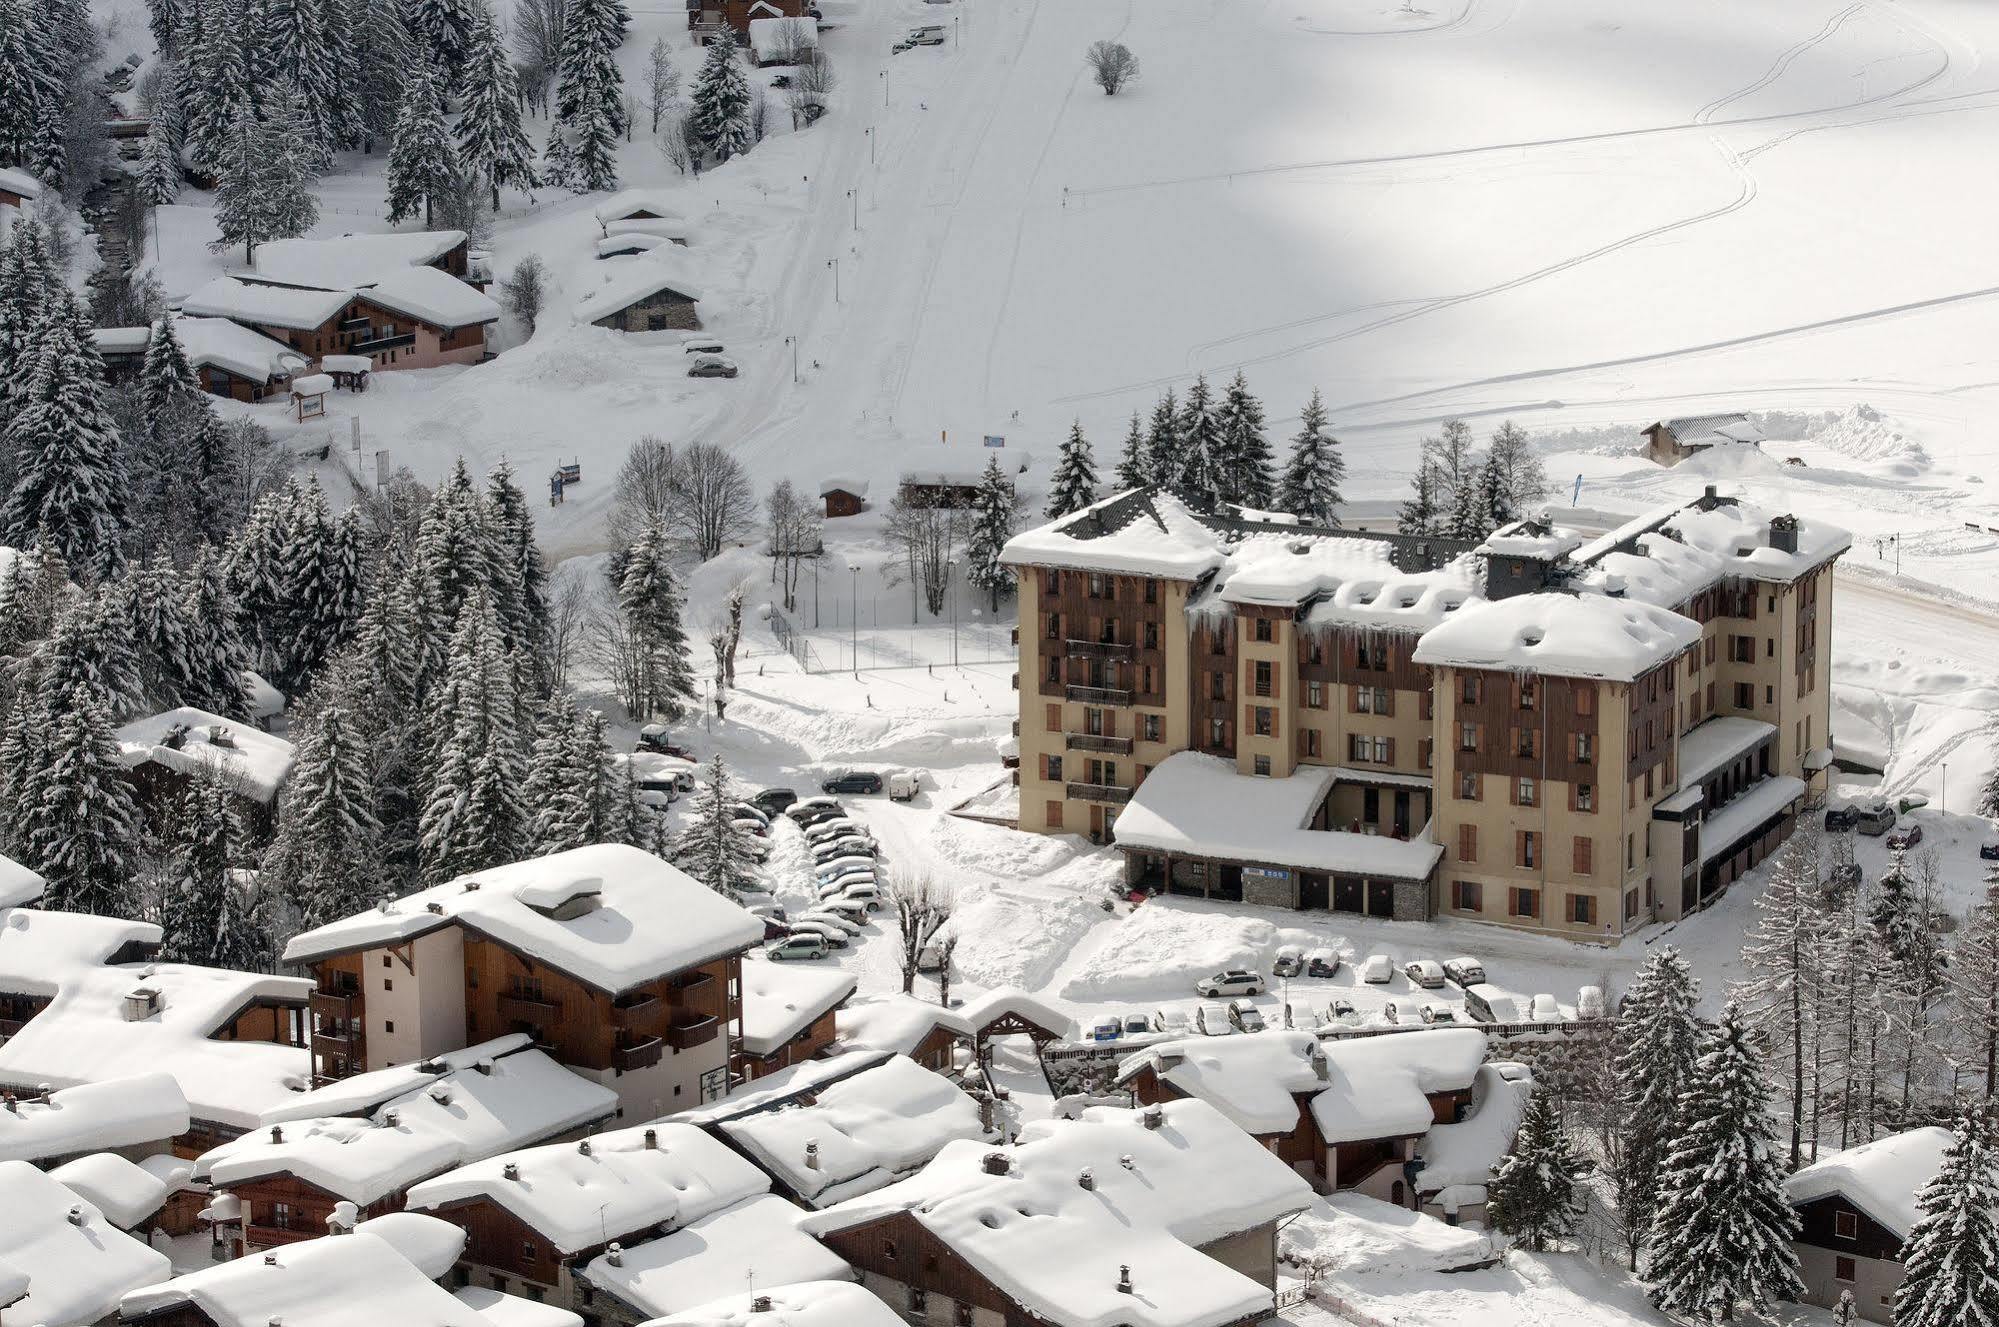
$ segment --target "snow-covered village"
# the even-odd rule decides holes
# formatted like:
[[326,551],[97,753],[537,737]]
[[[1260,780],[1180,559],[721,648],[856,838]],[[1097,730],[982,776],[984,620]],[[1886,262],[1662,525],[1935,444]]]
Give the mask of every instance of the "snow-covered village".
[[0,0],[0,1327],[1999,1327],[1999,292],[1985,260],[1999,227],[1999,7],[1971,0]]

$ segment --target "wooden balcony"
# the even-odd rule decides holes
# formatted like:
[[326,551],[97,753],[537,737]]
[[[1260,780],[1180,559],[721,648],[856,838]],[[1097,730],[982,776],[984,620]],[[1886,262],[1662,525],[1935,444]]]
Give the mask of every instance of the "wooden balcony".
[[1132,702],[1132,693],[1129,689],[1099,687],[1070,684],[1065,687],[1065,698],[1070,701],[1121,706],[1129,706]]
[[310,994],[308,1008],[315,1026],[325,1023],[343,1024],[360,1019],[364,1012],[364,998],[361,992],[325,992],[316,990]]
[[496,1008],[501,1019],[538,1026],[550,1024],[559,1019],[561,1012],[559,1003],[543,999],[537,999],[501,993],[496,999]]
[[674,1024],[668,1028],[666,1040],[675,1050],[686,1050],[703,1045],[715,1039],[721,1031],[721,1021],[717,1016],[710,1015]]
[[620,1045],[613,1048],[613,1066],[621,1072],[630,1072],[651,1067],[659,1063],[662,1057],[664,1044],[660,1038],[654,1037],[631,1045]]
[[1065,785],[1066,794],[1070,799],[1116,804],[1128,803],[1134,790],[1128,786],[1070,782]]
[[1066,749],[1129,755],[1133,749],[1133,738],[1081,733],[1066,733],[1065,738]]
[[700,969],[680,973],[670,982],[676,1003],[681,1003],[680,996],[689,992],[700,991],[711,986],[715,979],[713,973]]
[[1111,660],[1129,660],[1135,657],[1136,645],[1128,642],[1110,642],[1069,639],[1065,641],[1065,653],[1070,656]]
[[344,353],[363,355],[372,355],[384,353],[392,349],[413,345],[416,339],[413,333],[406,333],[355,342],[347,347]]
[[366,1055],[365,1037],[358,1026],[350,1032],[315,1032],[311,1038],[311,1052],[316,1060],[340,1057],[347,1061],[351,1071],[357,1072]]
[[618,997],[611,1002],[611,1022],[613,1027],[622,1030],[633,1030],[645,1027],[654,1021],[664,1009],[664,1004],[657,995],[651,992],[637,992]]

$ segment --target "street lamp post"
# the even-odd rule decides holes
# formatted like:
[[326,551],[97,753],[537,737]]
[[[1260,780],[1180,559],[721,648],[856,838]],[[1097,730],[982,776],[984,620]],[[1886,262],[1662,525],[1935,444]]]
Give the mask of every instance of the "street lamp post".
[[880,73],[884,95],[884,107],[888,108],[890,104],[889,72],[885,67]]
[[876,164],[876,144],[874,127],[870,126],[864,130],[869,142],[871,167]]
[[839,261],[837,257],[827,260],[827,266],[833,271],[835,286],[836,304],[841,302],[839,270]]
[[799,382],[798,338],[794,336],[785,336],[784,341],[791,351],[794,385]]
[[857,607],[858,564],[850,563],[848,568],[850,572],[850,649],[853,663],[853,672],[858,673],[858,624]]
[[858,198],[856,189],[849,188],[846,192],[852,206],[852,229],[857,232],[858,228]]

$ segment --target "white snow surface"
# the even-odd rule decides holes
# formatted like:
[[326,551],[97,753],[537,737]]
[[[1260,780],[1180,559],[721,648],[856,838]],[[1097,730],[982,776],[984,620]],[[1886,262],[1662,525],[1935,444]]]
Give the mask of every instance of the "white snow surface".
[[[0,853],[0,909],[28,906],[39,900],[46,886],[46,881],[41,875]],[[5,573],[5,561],[0,559],[0,575]]]
[[193,367],[215,366],[254,382],[269,383],[273,378],[285,376],[306,365],[308,359],[276,340],[223,317],[175,316],[174,331]]
[[698,303],[703,297],[702,290],[689,273],[686,261],[657,246],[643,253],[627,257],[611,257],[601,260],[597,282],[575,304],[571,314],[578,323],[588,323],[617,312],[640,300],[669,289]]
[[582,1270],[585,1278],[648,1316],[675,1314],[738,1293],[753,1280],[759,1288],[803,1282],[853,1279],[853,1268],[799,1228],[804,1212],[780,1198],[764,1193],[695,1221],[669,1235],[626,1247],[621,1254],[622,1266],[612,1266],[607,1255],[599,1254]]
[[[761,921],[661,859],[636,848],[603,843],[477,872],[293,937],[284,951],[287,964],[398,942],[449,924],[458,924],[614,996],[651,980],[756,946],[764,935]],[[595,893],[599,905],[568,921],[558,921],[547,912],[568,900]]]
[[1314,1094],[1327,1086],[1314,1063],[1320,1041],[1312,1033],[1271,1029],[1255,1036],[1195,1037],[1157,1043],[1119,1062],[1118,1082],[1151,1065],[1160,1079],[1181,1093],[1205,1101],[1246,1132],[1255,1135],[1289,1134],[1300,1118],[1299,1094]]
[[582,1327],[583,1320],[579,1314],[544,1302],[511,1295],[485,1287],[467,1286],[452,1293],[458,1302],[474,1312],[489,1327]]
[[373,285],[394,274],[430,264],[467,240],[466,232],[453,230],[389,234],[352,234],[323,238],[287,238],[257,245],[251,273],[256,279],[291,286],[337,291]]
[[222,320],[302,331],[317,329],[342,310],[350,298],[346,291],[257,284],[225,276],[217,277],[181,298],[179,308],[186,321]]
[[1833,1194],[1844,1198],[1891,1233],[1906,1240],[1918,1217],[1917,1198],[1942,1167],[1944,1151],[1953,1141],[1949,1130],[1933,1126],[1902,1132],[1833,1154],[1799,1170],[1785,1181],[1785,1196],[1795,1207]]
[[1701,627],[1693,620],[1647,603],[1587,593],[1539,592],[1513,596],[1451,618],[1424,634],[1413,656],[1416,662],[1426,665],[1508,670],[1627,682],[1673,659],[1700,639]]
[[[126,723],[113,734],[121,762],[128,768],[151,762],[189,776],[211,775],[255,801],[271,804],[297,758],[293,743],[249,725],[191,707],[181,707]],[[169,736],[177,729],[182,730],[179,746],[168,746]]]
[[[94,1323],[114,1313],[125,1291],[165,1280],[172,1271],[167,1257],[118,1229],[90,1200],[24,1161],[0,1161],[0,1265],[0,1292],[25,1278],[26,1296],[5,1306],[8,1323],[65,1325]],[[69,1220],[73,1209],[81,1216],[77,1223]]]
[[742,1042],[745,1052],[759,1056],[773,1053],[805,1029],[815,1019],[852,996],[858,979],[840,969],[805,963],[774,962],[752,958],[742,964]]
[[44,1099],[21,1099],[0,1112],[0,1159],[38,1161],[107,1149],[135,1148],[163,1142],[187,1131],[190,1124],[189,1107],[178,1083],[170,1073],[156,1072],[87,1082],[57,1090]]
[[162,1174],[114,1153],[100,1152],[76,1158],[48,1172],[50,1176],[92,1204],[115,1226],[127,1231],[157,1212],[182,1179],[191,1174],[192,1166],[184,1162]]
[[358,293],[368,301],[447,331],[497,321],[502,314],[498,303],[475,286],[434,267],[416,266],[388,272]]
[[1432,1128],[1433,1112],[1425,1094],[1470,1088],[1486,1055],[1485,1032],[1472,1028],[1438,1028],[1402,1033],[1331,1040],[1326,1044],[1332,1083],[1312,1099],[1311,1110],[1322,1138],[1329,1144],[1422,1135]]
[[[798,1283],[724,1298],[646,1322],[640,1327],[899,1327],[903,1320],[876,1295],[847,1280]],[[758,1306],[759,1297],[769,1301],[767,1306]]]
[[1745,834],[1805,794],[1805,784],[1795,776],[1777,775],[1760,780],[1708,817],[1702,828],[1701,839],[1703,864],[1728,851]]
[[1145,575],[1190,582],[1219,567],[1225,556],[1223,538],[1169,495],[1156,495],[1126,524],[1099,533],[1096,517],[1121,503],[1123,492],[1105,498],[1075,514],[1012,536],[1004,548],[1002,560],[1006,565],[1055,567],[1082,571]]
[[1484,1186],[1489,1180],[1493,1166],[1509,1151],[1535,1081],[1525,1065],[1506,1062],[1481,1064],[1472,1083],[1472,1101],[1466,1118],[1460,1122],[1432,1124],[1415,1152],[1427,1164],[1415,1179],[1418,1191],[1430,1195],[1459,1186]]
[[442,1076],[529,1048],[533,1043],[530,1034],[515,1033],[437,1056],[433,1059],[355,1074],[297,1094],[281,1105],[263,1112],[262,1124],[323,1117],[366,1114],[383,1104],[424,1087]]
[[566,1142],[490,1156],[410,1187],[407,1204],[412,1211],[446,1211],[461,1203],[485,1198],[508,1212],[566,1256],[657,1226],[678,1227],[768,1190],[768,1180],[757,1168],[700,1129],[684,1123],[664,1122],[596,1134],[581,1142]]

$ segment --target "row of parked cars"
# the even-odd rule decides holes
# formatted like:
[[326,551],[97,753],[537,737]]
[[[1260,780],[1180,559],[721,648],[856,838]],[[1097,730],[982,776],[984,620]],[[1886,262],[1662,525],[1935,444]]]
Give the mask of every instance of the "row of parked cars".
[[841,802],[830,794],[800,799],[789,789],[769,789],[758,796],[783,803],[781,812],[800,829],[806,840],[813,875],[811,886],[819,901],[794,919],[780,920],[781,932],[769,935],[765,955],[774,960],[817,960],[833,949],[846,947],[884,905],[877,843],[864,825],[850,816]]
[[[1462,991],[1463,1018],[1482,1023],[1546,1023],[1562,1021],[1569,1017],[1553,994],[1540,993],[1525,1002],[1489,984],[1481,961],[1469,955],[1440,961],[1424,958],[1408,960],[1399,969],[1415,989],[1436,991],[1453,984]],[[1331,948],[1304,949],[1297,945],[1279,948],[1271,965],[1273,977],[1334,977],[1343,965],[1339,953]],[[1266,992],[1269,984],[1262,974],[1248,969],[1229,969],[1196,981],[1194,992],[1208,1002],[1234,998],[1235,1005]],[[1342,996],[1333,998],[1322,1015],[1307,1004],[1289,1006],[1289,1026],[1303,1028],[1360,1021],[1355,1004]],[[1398,969],[1387,955],[1371,954],[1354,966],[1362,983],[1382,986],[1392,981]],[[1409,1012],[1413,1020],[1428,1024],[1462,1021],[1458,1007],[1434,1001],[1417,1003]],[[1581,987],[1574,1016],[1597,1019],[1605,1015],[1605,1000],[1599,987]],[[1197,1009],[1195,1029],[1213,1036],[1220,1023],[1220,1010],[1203,1021]],[[1389,1000],[1380,1010],[1384,1022],[1405,1022],[1398,1004]],[[1240,1016],[1229,1019],[1231,1031],[1255,1031],[1262,1026],[1260,1014],[1253,1028]]]
[[1888,835],[1888,847],[1898,849],[1912,848],[1922,842],[1923,832],[1920,824],[1912,823],[1897,830],[1898,811],[1895,806],[1883,802],[1870,805],[1829,808],[1824,814],[1823,827],[1826,832],[1852,832],[1875,837]]

